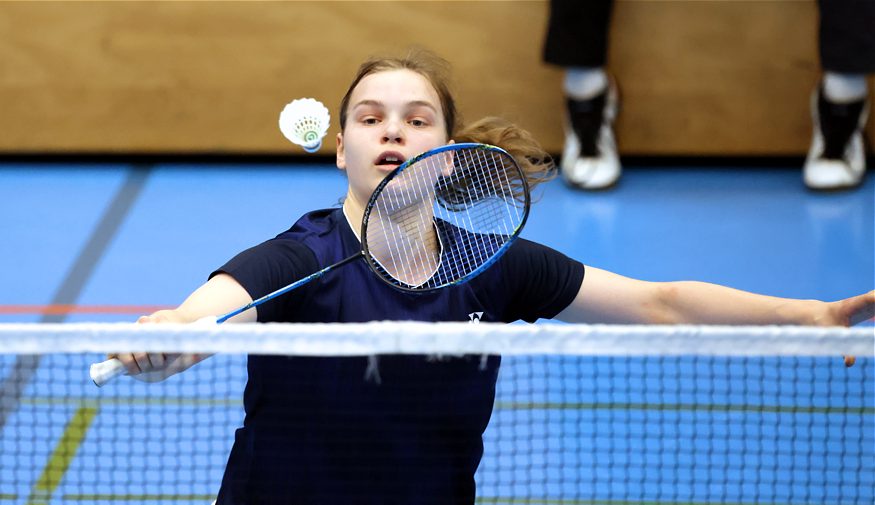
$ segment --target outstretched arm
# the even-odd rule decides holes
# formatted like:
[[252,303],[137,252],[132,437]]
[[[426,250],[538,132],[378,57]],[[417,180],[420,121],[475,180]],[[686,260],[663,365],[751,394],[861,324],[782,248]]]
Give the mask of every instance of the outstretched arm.
[[669,282],[646,282],[625,277],[597,268],[587,267],[585,278],[574,301],[558,315],[557,319],[570,322],[651,324],[740,324],[763,325],[775,324],[792,325],[849,326],[871,318],[875,312],[875,291],[835,302],[791,299],[760,295],[713,284],[691,281]]
[[[222,315],[249,303],[253,300],[243,287],[228,274],[218,274],[196,290],[176,309],[158,311],[150,315],[141,316],[137,322],[143,324],[180,323],[191,323],[205,317]],[[128,374],[148,382],[159,381],[182,371],[207,358],[207,354],[126,353],[108,356],[118,358],[125,366]],[[226,322],[255,322],[257,316],[256,309],[251,309],[231,318]]]

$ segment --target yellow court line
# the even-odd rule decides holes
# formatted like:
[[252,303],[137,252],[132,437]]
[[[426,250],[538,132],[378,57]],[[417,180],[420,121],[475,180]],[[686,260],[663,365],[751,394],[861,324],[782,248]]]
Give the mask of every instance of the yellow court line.
[[31,492],[26,505],[48,505],[52,497],[80,446],[97,412],[97,408],[84,406],[77,410],[68,424],[58,444],[49,459],[46,466]]

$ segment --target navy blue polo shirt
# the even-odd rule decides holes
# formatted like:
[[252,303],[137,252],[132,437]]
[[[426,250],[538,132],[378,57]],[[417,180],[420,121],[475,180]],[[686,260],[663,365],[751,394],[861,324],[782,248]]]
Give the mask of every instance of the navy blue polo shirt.
[[[478,355],[436,360],[425,356],[379,356],[377,374],[369,374],[369,358],[252,356],[248,358],[249,377],[244,396],[245,418],[243,428],[237,430],[218,498],[218,504],[474,504],[474,474],[483,452],[481,436],[491,416],[500,357],[490,356],[484,363]],[[370,271],[364,260],[352,262],[300,288],[258,307],[258,322],[364,322],[380,320],[469,321],[476,313],[483,322],[509,322],[553,317],[569,305],[578,292],[584,275],[583,265],[551,249],[519,238],[493,266],[465,284],[424,293],[408,293],[389,286]],[[358,252],[362,248],[340,208],[308,213],[287,231],[236,256],[217,271],[231,275],[255,299]]]

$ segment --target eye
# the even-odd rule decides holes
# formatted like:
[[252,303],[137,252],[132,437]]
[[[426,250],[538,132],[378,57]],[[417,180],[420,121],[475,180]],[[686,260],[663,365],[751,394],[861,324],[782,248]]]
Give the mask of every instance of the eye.
[[375,125],[378,123],[378,119],[375,117],[366,117],[362,119],[362,123],[366,125]]
[[416,127],[422,127],[427,126],[427,122],[421,119],[413,119],[408,122],[413,126]]

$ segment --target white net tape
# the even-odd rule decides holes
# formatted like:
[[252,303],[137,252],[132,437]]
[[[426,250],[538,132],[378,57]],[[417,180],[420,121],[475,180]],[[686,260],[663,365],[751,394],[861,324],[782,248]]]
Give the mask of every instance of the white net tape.
[[202,353],[360,356],[376,354],[478,354],[531,355],[546,354],[642,356],[661,355],[748,356],[837,356],[845,354],[872,356],[875,345],[875,327],[831,328],[783,326],[693,326],[581,325],[544,324],[539,325],[397,322],[373,322],[352,324],[228,324],[211,326],[195,325],[140,325],[129,323],[0,324],[0,353],[60,353],[140,351],[149,352],[197,352]]

